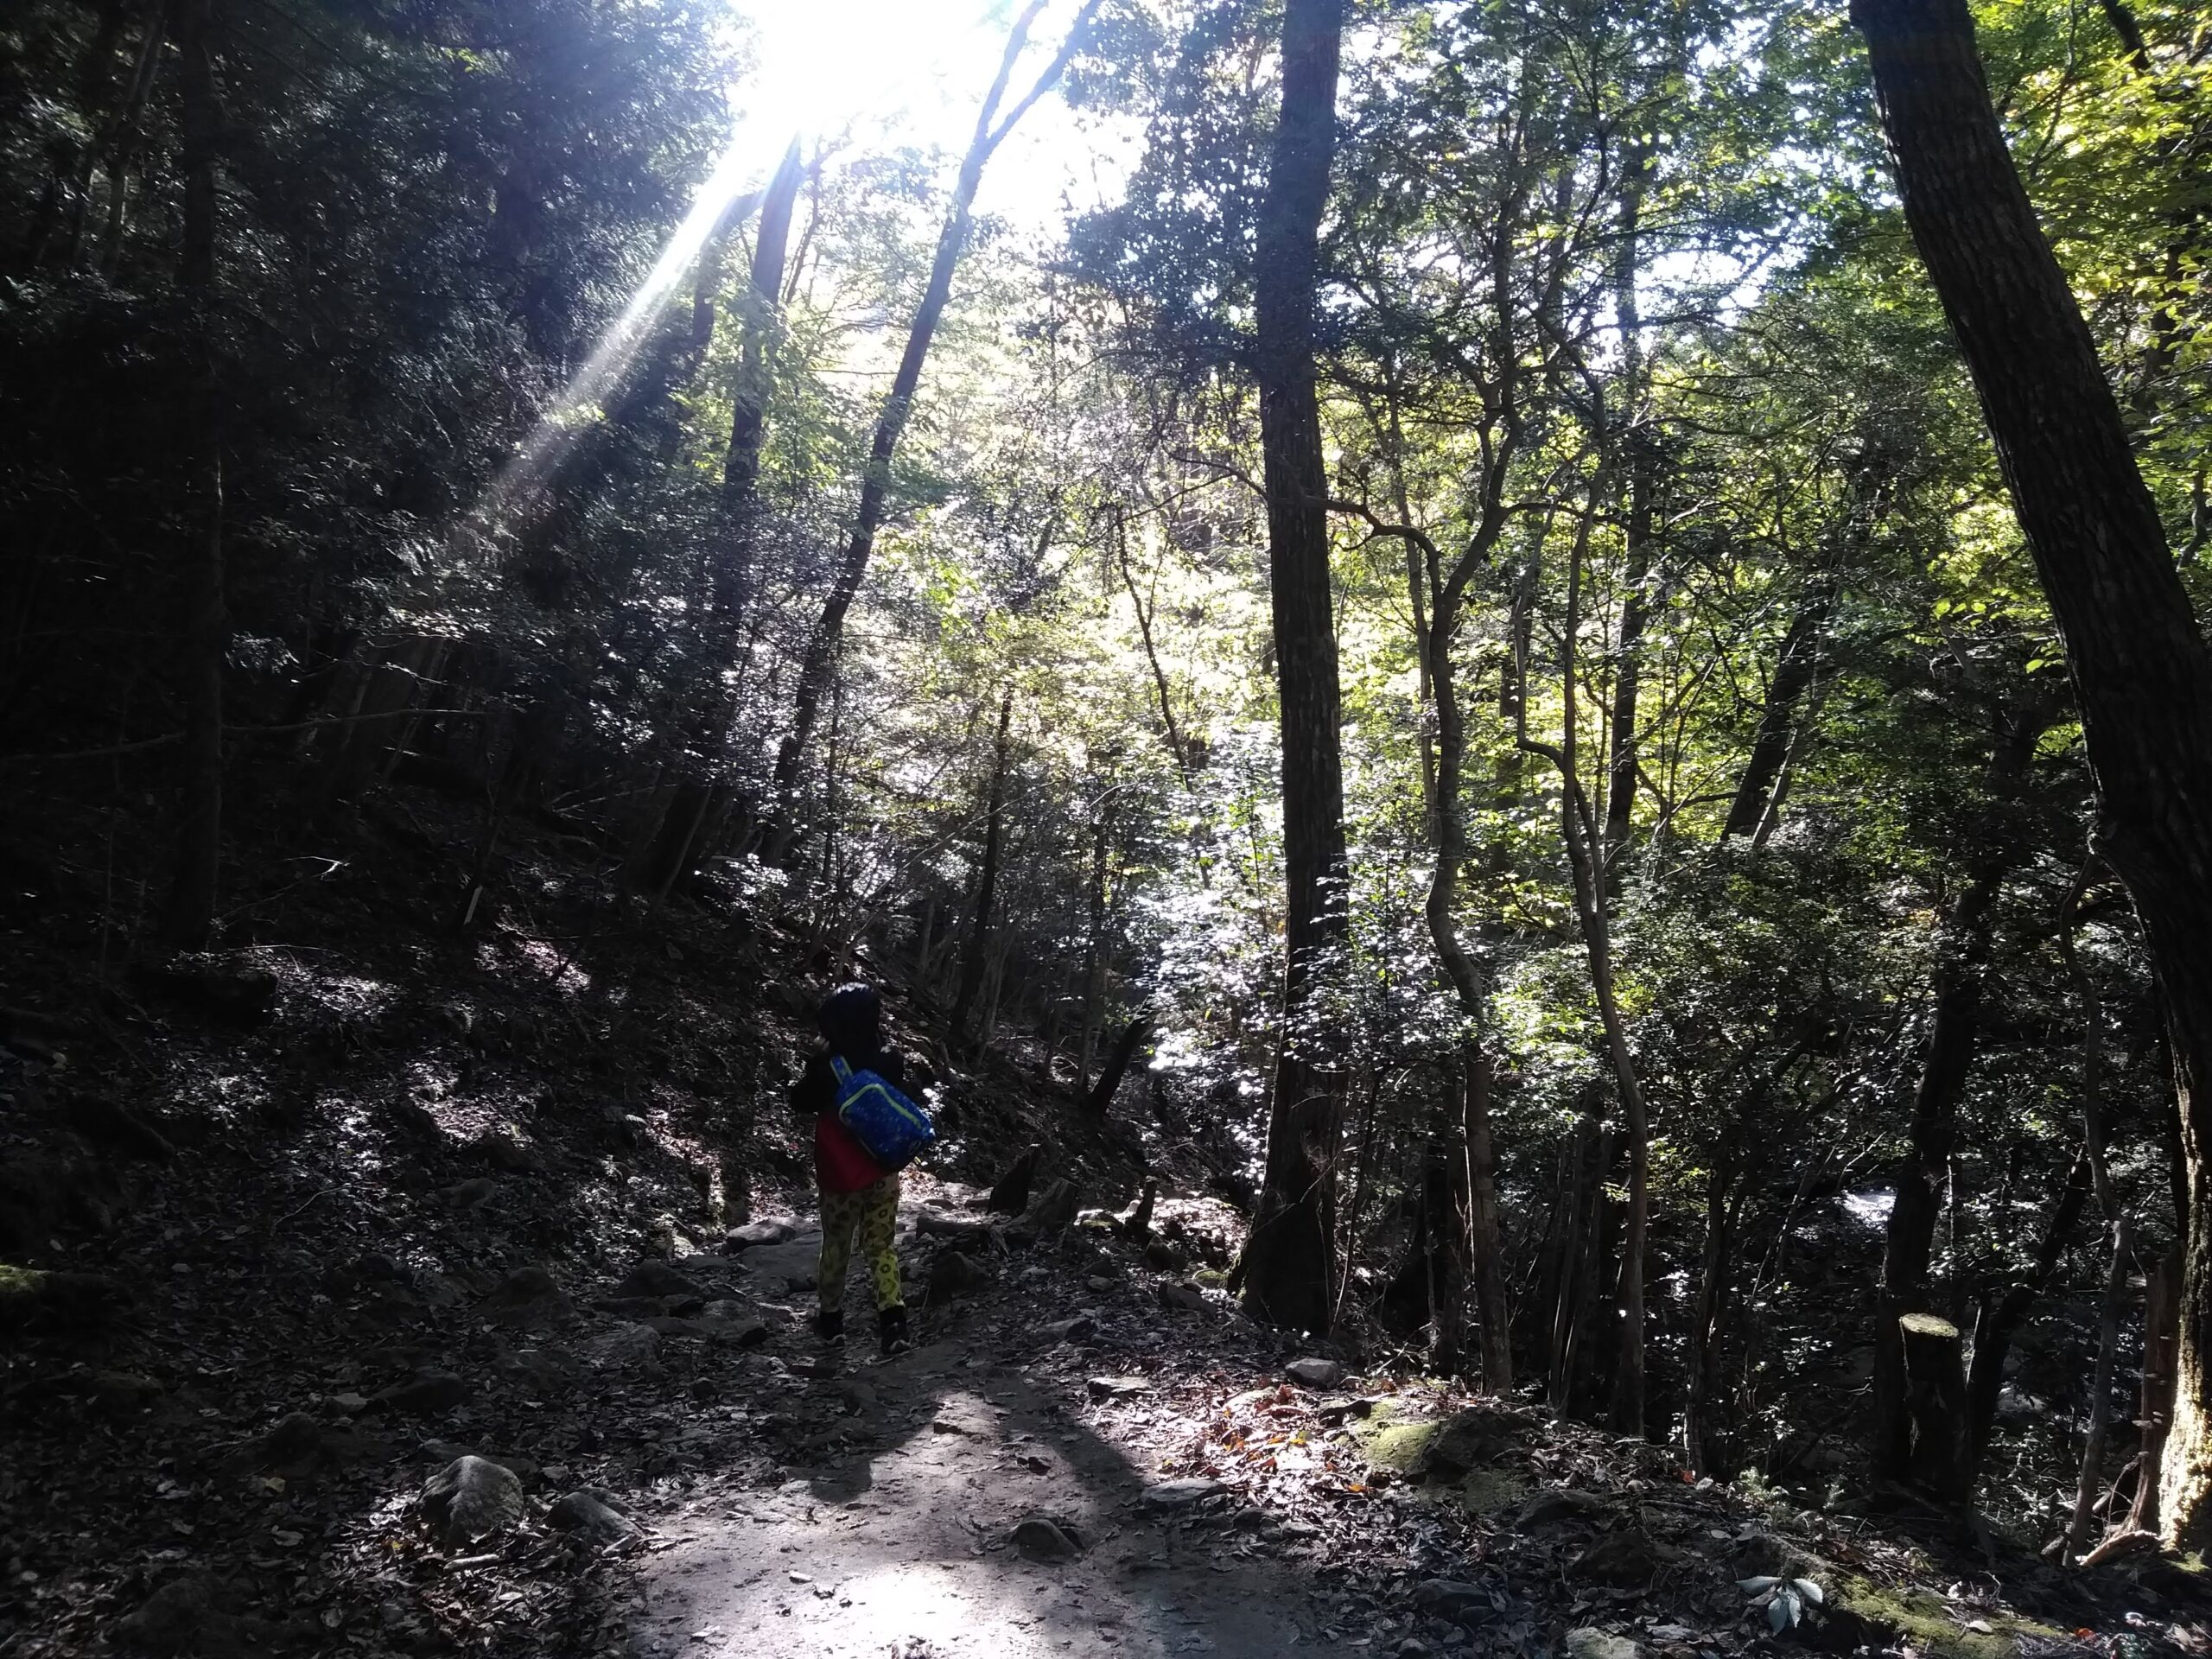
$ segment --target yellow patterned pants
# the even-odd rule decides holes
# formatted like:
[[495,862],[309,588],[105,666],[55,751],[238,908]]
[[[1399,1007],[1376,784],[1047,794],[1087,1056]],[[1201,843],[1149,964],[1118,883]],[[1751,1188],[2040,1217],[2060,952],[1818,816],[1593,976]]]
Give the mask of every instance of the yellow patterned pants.
[[897,1204],[900,1192],[899,1177],[894,1173],[855,1192],[820,1194],[823,1238],[817,1279],[820,1306],[835,1310],[842,1305],[845,1281],[855,1237],[868,1266],[875,1304],[879,1311],[901,1304],[899,1269],[893,1246]]

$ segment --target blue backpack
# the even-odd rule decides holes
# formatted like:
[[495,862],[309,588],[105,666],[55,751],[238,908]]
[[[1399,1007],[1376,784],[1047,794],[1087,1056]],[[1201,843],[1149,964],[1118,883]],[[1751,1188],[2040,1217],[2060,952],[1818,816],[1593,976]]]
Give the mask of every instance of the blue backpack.
[[833,1053],[830,1058],[836,1079],[836,1116],[873,1160],[888,1173],[900,1170],[938,1137],[927,1113],[874,1071],[851,1068],[842,1057]]

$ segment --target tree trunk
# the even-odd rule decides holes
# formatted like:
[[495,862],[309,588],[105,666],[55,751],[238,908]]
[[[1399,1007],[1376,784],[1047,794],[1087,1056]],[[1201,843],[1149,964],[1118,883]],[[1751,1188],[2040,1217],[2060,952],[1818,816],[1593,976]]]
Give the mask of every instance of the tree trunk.
[[2044,1294],[2056,1276],[2086,1203],[2089,1189],[2088,1158],[2077,1157],[2047,1221],[2031,1272],[2005,1287],[2001,1294],[1985,1295],[1977,1313],[1967,1386],[1967,1459],[1970,1482],[1978,1480],[2002,1392],[2005,1369],[2013,1339],[2037,1299]]
[[1798,709],[1814,677],[1837,595],[1837,583],[1834,575],[1824,572],[1812,577],[1802,594],[1783,639],[1755,738],[1722,832],[1724,837],[1755,836],[1765,819],[1790,751]]
[[1561,742],[1555,747],[1522,739],[1522,746],[1545,754],[1558,768],[1561,779],[1561,826],[1578,920],[1621,1109],[1630,1163],[1618,1282],[1618,1348],[1613,1376],[1612,1424],[1621,1433],[1644,1433],[1645,1279],[1649,1219],[1649,1124],[1640,1082],[1614,983],[1609,909],[1604,883],[1602,830],[1580,781],[1574,646],[1580,622],[1581,582],[1596,506],[1595,493],[1580,519],[1572,554],[1560,655],[1562,703]]
[[1459,1004],[1462,1024],[1463,1147],[1469,1194],[1467,1255],[1471,1263],[1480,1329],[1484,1387],[1493,1395],[1510,1393],[1513,1374],[1510,1323],[1498,1231],[1494,1147],[1489,1112],[1494,1071],[1483,1039],[1487,1004],[1478,970],[1459,933],[1456,909],[1460,874],[1467,858],[1464,789],[1466,734],[1454,654],[1471,556],[1446,577],[1433,540],[1408,537],[1426,556],[1431,616],[1421,636],[1436,728],[1430,823],[1435,855],[1423,912],[1433,944]]
[[1103,1116],[1109,1108],[1136,1052],[1153,1028],[1150,1016],[1141,1014],[1132,1019],[1118,1039],[1096,1084],[1086,1098],[1085,1110],[1093,1118]]
[[924,295],[910,325],[906,345],[875,428],[853,527],[804,653],[796,689],[792,728],[779,747],[774,774],[777,817],[770,850],[780,859],[795,833],[796,791],[842,643],[845,619],[870,562],[875,540],[889,505],[892,461],[912,410],[925,362],[950,294],[952,279],[970,232],[972,206],[986,163],[1021,115],[1053,85],[1082,43],[1101,0],[1087,0],[1053,60],[1002,121],[997,115],[1012,74],[1046,0],[1029,0],[1012,29],[997,75],[981,107],[970,144],[960,168]]
[[192,346],[194,395],[191,531],[184,568],[186,601],[181,680],[185,703],[182,804],[175,870],[162,928],[169,942],[188,950],[205,949],[213,928],[223,838],[224,752],[224,670],[230,630],[226,602],[222,452],[213,324],[218,257],[218,155],[223,119],[214,69],[213,0],[180,0],[177,42],[182,67],[184,227],[180,278]]
[[1076,1093],[1084,1095],[1090,1089],[1104,1002],[1106,955],[1107,874],[1110,836],[1108,802],[1101,801],[1096,810],[1088,889],[1089,928],[1083,975],[1082,1009],[1076,1073]]
[[964,1043],[970,1014],[982,990],[995,904],[1003,839],[1003,814],[1009,752],[1008,738],[1014,693],[1010,686],[1003,694],[994,750],[994,763],[988,798],[985,842],[981,868],[977,903],[964,945],[961,976],[950,1020],[950,1033],[955,1043]]
[[1909,1439],[1905,1478],[1945,1503],[1963,1503],[1967,1497],[1964,1473],[1966,1388],[1959,1330],[1951,1322],[1930,1313],[1907,1313],[1897,1320],[1907,1384]]
[[[1886,1227],[1872,1376],[1872,1462],[1878,1472],[1891,1479],[1909,1479],[1913,1465],[1911,1405],[1900,1319],[1929,1306],[1929,1279],[1935,1229],[1948,1176],[1958,1111],[1979,1041],[1983,982],[1990,957],[1996,902],[2015,851],[2012,836],[1999,817],[1986,824],[1968,884],[1948,927],[1959,942],[1936,971],[1936,1014],[1913,1103],[1908,1155]],[[2007,719],[1989,766],[1989,787],[2001,797],[2016,787],[2049,721],[2048,709],[2033,709]]]
[[2090,1386],[2088,1420],[2074,1508],[2065,1536],[2063,1556],[2071,1563],[2089,1548],[2094,1524],[2094,1507],[2103,1484],[2103,1467],[2110,1416],[2110,1405],[2122,1304],[2125,1298],[2133,1247],[2133,1219],[2123,1213],[2113,1225],[2113,1255],[2104,1294],[2099,1344]]
[[1638,781],[1637,735],[1643,640],[1649,612],[1645,590],[1651,574],[1654,506],[1657,454],[1655,435],[1646,429],[1644,363],[1637,293],[1640,208],[1648,162],[1640,147],[1630,152],[1622,188],[1621,238],[1615,273],[1615,301],[1622,340],[1625,423],[1620,435],[1628,499],[1624,528],[1625,587],[1617,643],[1615,679],[1610,719],[1609,760],[1604,848],[1608,888],[1617,891],[1624,865]]
[[2202,946],[2212,932],[2212,662],[2131,450],[2124,422],[2072,290],[2050,251],[2011,160],[1988,94],[1966,0],[1853,0],[1852,16],[1866,36],[1908,223],[1972,374],[2021,524],[2064,642],[2099,797],[2100,850],[2132,890],[2165,994],[2190,1184],[2177,1344],[2176,1408],[2162,1475],[2164,1538],[2177,1550],[2212,1546],[2212,956]]
[[1701,1475],[1715,1472],[1707,1420],[1718,1390],[1721,1331],[1732,1268],[1733,1223],[1743,1180],[1733,1147],[1714,1159],[1715,1166],[1707,1176],[1705,1242],[1690,1333],[1688,1368],[1688,1395],[1685,1410],[1685,1447],[1690,1469]]
[[2183,1258],[2178,1246],[2164,1255],[2147,1274],[2139,1425],[2139,1481],[2127,1523],[2127,1530],[2150,1530],[2159,1526],[2159,1473],[2171,1422],[2176,1379],[2177,1323]]
[[1338,660],[1331,583],[1326,467],[1320,427],[1313,338],[1319,232],[1333,154],[1344,0],[1287,0],[1282,24],[1281,111],[1255,236],[1255,344],[1281,734],[1286,944],[1282,1024],[1271,1105],[1262,1190],[1243,1262],[1246,1309],[1259,1319],[1319,1332],[1330,1327],[1335,1281],[1334,1173],[1345,1088],[1343,1032],[1325,1002],[1348,931]]
[[682,743],[686,762],[642,862],[641,887],[658,893],[698,865],[709,843],[699,832],[713,814],[723,788],[716,780],[728,728],[734,715],[733,692],[722,687],[747,652],[746,617],[753,583],[753,551],[758,531],[758,483],[766,415],[773,391],[773,359],[781,327],[779,307],[795,198],[804,175],[798,142],[792,142],[762,199],[746,294],[741,310],[741,340],[732,423],[700,604],[704,636],[699,691],[685,721]]

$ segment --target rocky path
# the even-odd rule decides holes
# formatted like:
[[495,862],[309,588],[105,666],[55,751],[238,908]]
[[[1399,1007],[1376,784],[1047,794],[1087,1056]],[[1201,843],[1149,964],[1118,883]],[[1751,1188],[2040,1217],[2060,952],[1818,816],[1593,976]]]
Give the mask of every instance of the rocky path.
[[838,1376],[804,1381],[786,1403],[819,1450],[766,1480],[710,1482],[659,1529],[673,1542],[645,1568],[634,1650],[645,1655],[817,1656],[1065,1656],[1274,1655],[1294,1647],[1344,1651],[1321,1639],[1296,1571],[1258,1531],[1274,1529],[1257,1510],[1240,1518],[1208,1481],[1151,1481],[1059,1395],[954,1341]]
[[[1276,1655],[1292,1647],[1342,1652],[1310,1605],[1281,1521],[1258,1509],[1240,1510],[1224,1482],[1147,1476],[1146,1449],[1116,1440],[1109,1407],[1148,1388],[1142,1379],[1080,1376],[1107,1313],[1095,1309],[1040,1320],[1037,1311],[1081,1290],[1052,1268],[1036,1268],[1012,1320],[981,1310],[927,1313],[923,1325],[949,1333],[893,1360],[875,1357],[870,1336],[857,1333],[846,1351],[821,1348],[794,1326],[747,1363],[756,1385],[726,1414],[768,1443],[769,1455],[725,1462],[654,1521],[659,1548],[646,1558],[632,1594],[629,1648],[640,1656],[935,1656]],[[747,1283],[808,1300],[818,1234],[805,1231],[740,1258]],[[901,1230],[911,1237],[917,1205],[908,1205]]]

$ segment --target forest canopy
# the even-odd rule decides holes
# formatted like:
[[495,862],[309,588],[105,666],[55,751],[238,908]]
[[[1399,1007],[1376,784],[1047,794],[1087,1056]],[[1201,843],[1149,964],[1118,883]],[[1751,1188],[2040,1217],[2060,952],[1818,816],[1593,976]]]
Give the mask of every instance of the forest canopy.
[[[2202,1539],[2212,1394],[2212,988],[2184,944],[2212,909],[2202,610],[2212,526],[2212,22],[2183,0],[911,0],[936,30],[792,60],[791,20],[743,0],[22,0],[0,23],[0,864],[26,913],[109,957],[250,951],[303,886],[347,881],[357,836],[407,833],[409,791],[465,805],[473,829],[424,875],[455,938],[529,915],[506,847],[524,821],[572,840],[606,925],[650,935],[673,907],[775,919],[935,1020],[952,1050],[1080,1102],[1141,1096],[1146,1136],[1196,1147],[1254,1228],[1231,1287],[1289,1326],[1357,1325],[1416,1363],[1680,1446],[1691,1470],[1821,1486],[1871,1471],[2094,1545],[2106,1525]],[[944,48],[941,83],[886,80],[925,38]]]

